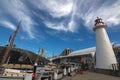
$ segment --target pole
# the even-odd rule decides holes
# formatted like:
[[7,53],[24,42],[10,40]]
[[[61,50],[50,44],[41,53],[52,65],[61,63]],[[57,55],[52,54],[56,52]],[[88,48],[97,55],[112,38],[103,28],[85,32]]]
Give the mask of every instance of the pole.
[[54,72],[54,80],[57,80],[58,77],[57,68]]
[[34,65],[33,74],[33,79],[31,80],[37,80],[36,76],[36,72],[37,64]]
[[15,32],[14,33],[14,34],[10,43],[10,46],[9,44],[6,50],[2,60],[1,65],[4,64],[5,64],[6,61],[8,57],[10,51],[13,45],[15,38],[20,27],[21,21],[20,21],[17,27]]

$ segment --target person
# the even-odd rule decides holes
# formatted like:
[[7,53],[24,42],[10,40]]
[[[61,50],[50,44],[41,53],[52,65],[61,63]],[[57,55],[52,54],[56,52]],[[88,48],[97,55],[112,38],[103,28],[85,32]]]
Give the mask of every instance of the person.
[[93,72],[95,68],[94,67],[94,63],[92,63],[91,69]]
[[68,67],[68,76],[71,77],[70,67]]
[[85,66],[83,61],[81,65],[81,70],[85,70]]
[[87,61],[85,64],[85,70],[88,70],[89,68]]

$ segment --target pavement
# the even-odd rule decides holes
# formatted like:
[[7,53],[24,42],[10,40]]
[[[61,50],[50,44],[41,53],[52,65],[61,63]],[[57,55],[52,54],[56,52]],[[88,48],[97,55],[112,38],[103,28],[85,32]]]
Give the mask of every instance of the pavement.
[[82,73],[84,74],[73,74],[72,77],[65,77],[61,80],[120,80],[120,77],[119,77],[108,75],[97,73],[85,71],[85,72]]

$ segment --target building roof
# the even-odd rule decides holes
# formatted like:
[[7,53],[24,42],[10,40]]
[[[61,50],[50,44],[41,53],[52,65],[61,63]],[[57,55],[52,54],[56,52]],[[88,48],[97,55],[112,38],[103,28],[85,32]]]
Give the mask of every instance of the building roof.
[[51,60],[62,58],[69,57],[71,57],[83,55],[90,55],[88,54],[92,55],[92,58],[95,54],[96,47],[95,49],[95,47],[90,47],[92,48],[88,48],[80,50],[74,51],[67,55],[63,56],[58,56],[54,58],[50,59]]
[[94,47],[90,47],[92,48],[88,48],[80,50],[74,51],[67,56],[69,57],[81,55],[93,54],[91,55],[94,56],[96,48]]
[[62,53],[61,52],[60,56],[65,56],[70,54],[73,50],[69,48],[65,48],[67,49],[64,49]]

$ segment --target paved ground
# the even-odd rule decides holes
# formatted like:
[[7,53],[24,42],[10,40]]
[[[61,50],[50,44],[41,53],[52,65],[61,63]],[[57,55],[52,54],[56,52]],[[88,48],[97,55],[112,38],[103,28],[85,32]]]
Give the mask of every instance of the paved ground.
[[107,75],[97,73],[89,72],[84,72],[82,75],[78,74],[74,75],[71,77],[66,77],[62,80],[120,80],[120,77],[118,77]]

